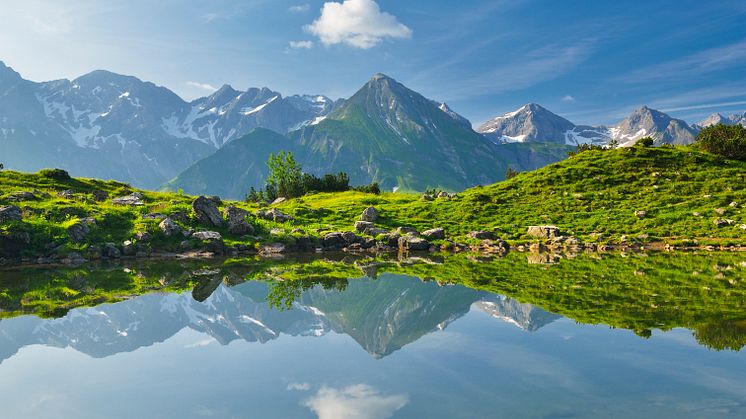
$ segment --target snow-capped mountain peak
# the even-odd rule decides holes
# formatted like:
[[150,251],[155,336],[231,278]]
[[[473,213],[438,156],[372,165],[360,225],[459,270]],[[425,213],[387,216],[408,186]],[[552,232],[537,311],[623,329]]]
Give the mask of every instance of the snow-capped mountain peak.
[[525,142],[552,142],[575,146],[586,144],[604,145],[614,142],[621,146],[630,146],[644,136],[653,136],[658,143],[688,144],[694,141],[698,129],[689,126],[683,121],[672,118],[664,113],[645,106],[638,107],[626,118],[618,124],[610,127],[576,125],[535,103],[529,103],[516,110],[496,117],[483,124],[476,130],[496,143]]

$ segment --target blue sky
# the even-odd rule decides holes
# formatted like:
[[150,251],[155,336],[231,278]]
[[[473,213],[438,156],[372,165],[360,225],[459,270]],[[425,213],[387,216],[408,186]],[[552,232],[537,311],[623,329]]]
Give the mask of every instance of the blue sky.
[[0,17],[0,59],[27,78],[38,81],[78,76],[98,68],[132,75],[169,87],[187,100],[210,93],[210,89],[226,83],[240,89],[263,85],[286,94],[325,94],[334,98],[350,96],[376,72],[383,72],[430,98],[442,100],[477,124],[529,102],[537,102],[577,123],[616,123],[642,103],[693,123],[714,112],[728,114],[746,110],[746,8],[745,1],[664,1],[394,0],[340,0],[333,2],[302,0],[127,0],[97,1],[87,0],[4,0]]

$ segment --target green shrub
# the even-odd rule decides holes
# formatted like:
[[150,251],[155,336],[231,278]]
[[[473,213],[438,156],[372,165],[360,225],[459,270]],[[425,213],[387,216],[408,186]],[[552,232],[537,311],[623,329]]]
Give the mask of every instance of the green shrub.
[[60,169],[43,169],[38,173],[43,177],[60,181],[66,181],[72,179],[67,171]]
[[746,128],[740,125],[729,126],[721,124],[716,125],[704,128],[698,135],[696,145],[705,151],[731,159],[746,161]]
[[652,147],[654,144],[654,139],[651,137],[647,136],[640,139],[635,143],[636,146],[647,147]]

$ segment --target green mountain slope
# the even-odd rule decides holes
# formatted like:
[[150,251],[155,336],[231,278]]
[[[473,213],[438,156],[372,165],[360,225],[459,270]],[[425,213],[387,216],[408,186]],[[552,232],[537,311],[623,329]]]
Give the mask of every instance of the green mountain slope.
[[238,199],[243,198],[248,191],[250,185],[262,185],[267,175],[266,161],[269,154],[284,150],[293,151],[296,147],[288,138],[267,129],[258,128],[241,138],[229,143],[212,155],[200,161],[186,170],[166,185],[164,189],[173,190],[183,189],[186,194],[202,194],[206,193]]

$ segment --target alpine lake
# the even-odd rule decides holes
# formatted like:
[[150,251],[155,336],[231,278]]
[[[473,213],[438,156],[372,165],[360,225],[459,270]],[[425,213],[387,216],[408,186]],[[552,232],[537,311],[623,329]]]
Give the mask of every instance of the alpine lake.
[[136,260],[58,268],[6,268],[0,271],[0,402],[2,418],[600,418],[745,418],[746,406],[746,254],[717,252],[545,255],[512,252],[499,259],[471,255],[370,257],[340,254],[268,259]]

